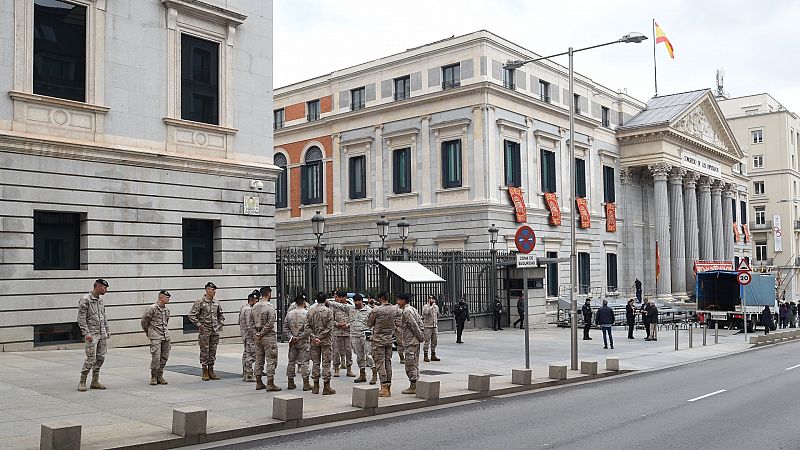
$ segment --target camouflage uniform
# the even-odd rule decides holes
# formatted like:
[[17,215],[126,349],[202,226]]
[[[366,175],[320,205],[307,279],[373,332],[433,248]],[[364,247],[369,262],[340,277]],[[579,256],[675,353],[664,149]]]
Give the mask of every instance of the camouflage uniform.
[[[301,308],[295,308],[286,315],[283,328],[284,334],[290,339],[288,354],[287,373],[287,378],[294,379],[296,372],[296,367],[299,366],[301,376],[304,380],[309,377],[308,370],[308,365],[310,346],[310,342],[309,338],[311,331],[307,323],[308,310]],[[292,344],[291,339],[295,337],[299,339]]]
[[253,329],[250,325],[250,317],[252,316],[253,308],[249,303],[245,303],[240,309],[239,318],[239,323],[242,341],[243,341],[243,353],[242,357],[243,373],[245,375],[253,375],[253,364],[255,360],[256,349],[255,340],[255,333]]
[[350,333],[350,321],[354,311],[354,307],[348,303],[340,303],[333,301],[327,303],[334,315],[333,342],[332,348],[333,356],[333,367],[334,371],[338,375],[342,362],[349,369],[352,364],[352,355]]
[[162,308],[157,302],[147,308],[141,320],[141,326],[150,340],[150,344],[151,362],[150,367],[151,371],[156,371],[163,372],[168,359],[171,347],[171,343],[168,328],[170,314],[170,310],[166,305]]
[[422,317],[424,329],[424,353],[427,355],[429,348],[435,356],[437,343],[438,321],[439,307],[435,304],[431,305],[429,304],[425,304],[422,309]]
[[372,310],[369,306],[364,305],[362,309],[355,311],[351,318],[350,326],[351,342],[352,348],[356,355],[356,359],[359,369],[364,369],[368,367],[373,367],[374,363],[371,354],[370,342],[366,337],[365,333],[369,331],[369,327],[367,325],[367,321]]
[[219,302],[215,299],[209,300],[205,295],[195,301],[189,313],[188,317],[191,322],[199,327],[202,326],[203,330],[199,332],[200,362],[202,366],[213,366],[215,362],[217,346],[219,342],[219,334],[223,327],[224,323],[224,315]]
[[83,335],[92,337],[91,342],[85,342],[85,348],[86,358],[81,373],[86,375],[90,371],[98,372],[103,364],[107,349],[107,340],[110,334],[104,305],[102,298],[98,297],[94,297],[90,293],[83,296],[79,302],[77,321]]
[[[373,331],[370,339],[372,347],[372,356],[379,373],[381,384],[386,385],[391,384],[392,372],[392,365],[391,361],[392,351],[392,339],[395,328],[395,322],[399,309],[395,306],[386,304],[379,306],[371,310],[367,323],[367,327],[372,327]],[[398,335],[398,341],[401,339]]]
[[403,335],[401,331],[401,309],[396,305],[392,305],[395,310],[395,325],[396,345],[398,354],[402,362],[404,359],[405,354],[404,349]]
[[409,379],[412,383],[417,381],[419,377],[419,369],[418,365],[419,361],[420,344],[424,339],[421,319],[416,309],[408,303],[401,311],[401,333],[404,344],[405,358],[405,370]]
[[[334,318],[333,311],[325,305],[317,303],[309,311],[307,317],[307,325],[311,332],[310,357],[313,363],[312,376],[313,380],[319,380],[320,376],[320,364],[321,366],[321,373],[323,380],[330,381],[331,375],[331,335],[333,330]],[[318,339],[322,342],[318,345],[313,344],[313,339]]]
[[261,335],[255,337],[256,356],[255,359],[255,371],[257,377],[262,375],[264,368],[266,359],[266,376],[270,379],[274,378],[277,363],[278,353],[276,331],[277,313],[274,307],[269,301],[262,299],[253,306],[251,316],[249,322],[250,326],[256,335]]

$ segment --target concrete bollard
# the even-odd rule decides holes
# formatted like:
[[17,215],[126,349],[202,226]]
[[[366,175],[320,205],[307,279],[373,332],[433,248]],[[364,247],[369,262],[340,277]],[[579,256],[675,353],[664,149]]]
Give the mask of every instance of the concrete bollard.
[[173,416],[172,433],[183,437],[190,436],[201,435],[206,434],[207,422],[207,410],[203,408],[191,406],[179,408],[173,409]]
[[376,386],[356,386],[353,387],[351,403],[352,406],[365,409],[374,408],[378,407],[378,396],[379,388]]
[[487,394],[490,390],[491,380],[490,376],[487,374],[469,374],[468,379],[468,390],[475,391]]
[[615,358],[607,358],[606,361],[606,370],[611,371],[620,371],[619,358],[613,357]]
[[512,369],[512,384],[523,385],[528,385],[532,384],[532,369]]
[[40,450],[79,450],[81,445],[81,424],[74,422],[65,420],[63,421],[57,421],[46,423],[41,425],[40,438]]
[[707,328],[708,330],[707,322],[702,328],[703,332],[702,339],[702,345],[705,346],[707,345]]
[[592,375],[596,375],[598,372],[598,363],[595,361],[581,361],[580,368],[582,374]]
[[303,397],[289,394],[274,396],[273,399],[273,408],[272,417],[277,420],[286,421],[298,420],[302,418],[303,412]]
[[563,380],[567,379],[567,365],[549,365],[549,378],[556,380]]
[[759,344],[760,340],[760,336],[750,336],[749,339],[749,343],[751,344],[755,344],[755,345]]
[[440,397],[440,381],[428,381],[418,380],[416,384],[416,398],[427,400],[438,400]]

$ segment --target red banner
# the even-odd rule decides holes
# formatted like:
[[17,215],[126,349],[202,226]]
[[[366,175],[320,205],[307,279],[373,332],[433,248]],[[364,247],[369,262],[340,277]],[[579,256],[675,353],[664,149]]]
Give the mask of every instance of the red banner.
[[585,198],[576,198],[576,202],[580,217],[580,228],[590,228],[591,224],[590,223],[590,214],[587,201]]
[[749,230],[749,226],[746,224],[742,224],[742,226],[744,237],[744,243],[749,243],[751,240],[751,234]]
[[558,226],[561,225],[561,214],[559,206],[557,197],[555,193],[545,193],[544,197],[547,209],[550,211],[550,225]]
[[606,230],[609,232],[616,232],[617,228],[616,217],[616,206],[614,202],[610,202],[605,204],[606,216]]
[[718,270],[734,271],[734,266],[733,262],[729,261],[720,261],[702,260],[698,260],[694,262],[693,269],[695,273],[699,273],[707,271]]
[[737,222],[733,223],[734,243],[738,243],[740,240],[741,234],[739,228],[739,226]]
[[521,188],[517,187],[509,187],[508,192],[512,202],[515,208],[516,222],[519,223],[527,223],[527,212],[523,194]]

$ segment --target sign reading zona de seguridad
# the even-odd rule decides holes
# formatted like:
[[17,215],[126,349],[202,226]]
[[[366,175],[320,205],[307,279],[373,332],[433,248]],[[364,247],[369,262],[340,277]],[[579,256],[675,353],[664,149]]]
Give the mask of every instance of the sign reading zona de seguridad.
[[516,268],[534,268],[538,266],[537,260],[537,256],[532,254],[516,254]]

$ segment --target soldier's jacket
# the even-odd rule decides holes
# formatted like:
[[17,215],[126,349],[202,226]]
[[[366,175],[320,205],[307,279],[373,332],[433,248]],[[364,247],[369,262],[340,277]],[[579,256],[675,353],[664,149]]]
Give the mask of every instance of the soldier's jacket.
[[297,308],[287,313],[285,318],[283,328],[284,333],[289,338],[297,337],[298,341],[292,344],[290,339],[290,347],[308,347],[310,342],[309,338],[311,334],[311,330],[308,324],[307,315],[308,317],[308,310],[301,308]]
[[109,328],[103,301],[101,297],[94,298],[90,292],[80,299],[78,309],[78,316],[77,320],[83,336],[96,336],[109,337]]
[[253,329],[250,324],[250,320],[253,311],[253,307],[248,304],[250,303],[246,303],[240,308],[239,319],[239,324],[242,337],[248,339],[254,339],[255,333]]
[[363,336],[364,332],[369,331],[370,328],[367,324],[372,308],[371,308],[365,304],[361,310],[355,310],[351,317],[350,326],[350,330],[351,336]]
[[210,300],[204,295],[204,296],[196,300],[193,305],[188,316],[189,320],[196,325],[202,325],[206,332],[217,332],[221,331],[224,323],[224,315],[219,302],[216,299]]
[[378,345],[391,345],[393,336],[395,329],[395,321],[398,315],[399,309],[393,305],[386,304],[378,306],[371,311],[367,322],[367,326],[372,328],[373,332],[370,339],[373,344]]
[[416,309],[410,305],[406,305],[401,311],[401,331],[403,339],[403,343],[406,345],[416,345],[425,340],[422,331],[422,324],[420,316]]
[[323,304],[318,303],[312,306],[307,315],[307,325],[311,332],[311,339],[319,339],[322,344],[330,344],[334,323],[334,313],[330,308]]
[[395,327],[395,331],[398,342],[402,345],[403,341],[403,334],[401,330],[402,322],[402,310],[396,304],[392,306],[395,311],[394,321]]
[[[354,306],[348,303],[339,303],[335,301],[329,301],[325,304],[333,311],[334,321],[333,336],[351,336],[351,331],[349,326],[355,311]],[[340,327],[339,324],[347,324],[347,327]]]
[[433,305],[425,304],[422,309],[422,316],[423,324],[425,328],[438,328],[438,318],[439,310],[438,305],[434,304]]
[[253,305],[251,316],[249,320],[249,324],[255,334],[259,334],[262,336],[272,336],[276,335],[276,331],[277,313],[273,305],[267,301],[262,300]]
[[141,319],[141,326],[150,340],[164,340],[169,339],[169,332],[168,328],[170,313],[169,308],[165,305],[163,309],[156,303],[148,307]]

